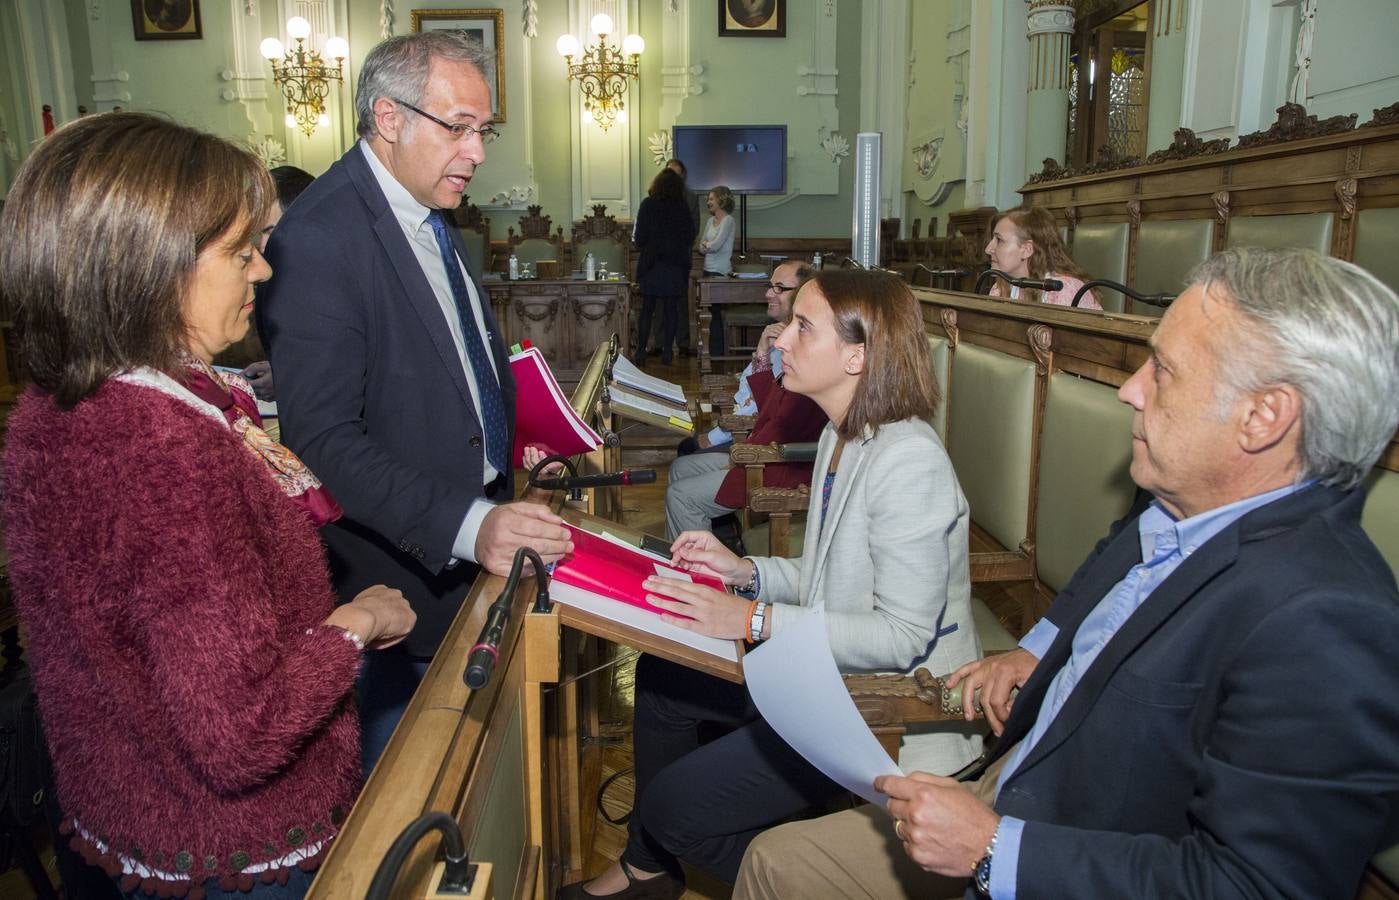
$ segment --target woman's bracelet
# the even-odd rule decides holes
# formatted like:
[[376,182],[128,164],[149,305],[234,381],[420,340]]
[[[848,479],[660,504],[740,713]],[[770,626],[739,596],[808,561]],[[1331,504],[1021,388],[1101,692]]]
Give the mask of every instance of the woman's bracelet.
[[749,557],[743,557],[743,559],[752,565],[752,574],[748,582],[743,586],[735,588],[738,593],[744,594],[750,596],[756,596],[759,591],[760,583],[758,569],[756,562]]

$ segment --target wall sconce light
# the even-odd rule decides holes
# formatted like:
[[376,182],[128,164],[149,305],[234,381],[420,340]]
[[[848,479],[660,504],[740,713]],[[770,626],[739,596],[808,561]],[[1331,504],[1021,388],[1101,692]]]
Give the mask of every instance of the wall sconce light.
[[581,61],[575,64],[572,60],[580,51],[579,41],[571,33],[558,37],[556,48],[565,59],[570,80],[577,80],[583,95],[583,122],[593,121],[605,132],[616,121],[626,122],[625,97],[630,80],[639,78],[639,56],[644,50],[644,40],[638,35],[629,33],[623,41],[621,51],[606,41],[615,24],[606,13],[599,13],[591,19],[590,28],[598,39],[584,49]]
[[[324,54],[305,46],[313,28],[307,19],[299,16],[287,20],[286,32],[295,42],[294,49],[285,49],[279,39],[270,37],[262,41],[259,52],[272,64],[274,81],[280,86],[288,108],[286,123],[288,127],[298,127],[309,138],[318,126],[328,126],[330,121],[325,109],[325,102],[329,94],[331,80],[343,83],[342,65],[349,52],[347,40],[339,37],[331,37],[325,41]],[[325,57],[335,58],[333,65],[326,62]]]

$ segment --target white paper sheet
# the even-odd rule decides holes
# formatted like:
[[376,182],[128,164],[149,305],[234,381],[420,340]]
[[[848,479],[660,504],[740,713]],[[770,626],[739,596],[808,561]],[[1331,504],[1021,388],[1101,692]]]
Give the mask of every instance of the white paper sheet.
[[686,398],[682,386],[647,374],[636,366],[624,355],[619,354],[613,364],[613,379],[618,384],[648,393],[682,406],[686,405]]
[[657,613],[599,595],[578,587],[554,581],[550,584],[549,593],[553,600],[660,637],[666,638],[731,662],[737,661],[738,657],[734,641],[708,637],[664,622]]
[[873,789],[876,776],[902,774],[865,723],[845,687],[829,647],[824,610],[819,607],[808,612],[758,648],[744,655],[743,667],[749,692],[763,717],[786,742],[831,779],[883,809],[888,798]]
[[617,406],[627,406],[665,418],[673,418],[692,425],[691,418],[686,410],[678,409],[648,398],[642,395],[626,391],[614,384],[610,389],[611,398]]

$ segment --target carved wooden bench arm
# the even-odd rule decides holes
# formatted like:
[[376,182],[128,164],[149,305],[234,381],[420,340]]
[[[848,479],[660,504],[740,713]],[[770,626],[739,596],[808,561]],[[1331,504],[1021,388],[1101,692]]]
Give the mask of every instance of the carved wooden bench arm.
[[709,393],[721,391],[725,391],[731,396],[737,388],[738,381],[736,376],[732,374],[708,374],[701,376],[700,389],[701,393]]
[[756,416],[747,416],[731,414],[719,414],[715,421],[717,426],[729,432],[741,432],[746,433],[751,432],[756,421]]
[[[966,721],[961,704],[962,690],[947,688],[945,677],[932,676],[926,668],[919,667],[912,675],[844,675],[845,685],[866,723],[872,727],[903,726],[910,723],[937,721]],[[983,717],[983,713],[977,709],[976,717]]]
[[747,508],[754,512],[770,514],[790,513],[804,511],[809,508],[810,491],[807,486],[803,485],[795,488],[760,487],[749,489]]
[[735,465],[763,465],[784,462],[809,462],[815,459],[817,444],[813,442],[806,442],[755,444],[735,442],[730,449],[730,461]]

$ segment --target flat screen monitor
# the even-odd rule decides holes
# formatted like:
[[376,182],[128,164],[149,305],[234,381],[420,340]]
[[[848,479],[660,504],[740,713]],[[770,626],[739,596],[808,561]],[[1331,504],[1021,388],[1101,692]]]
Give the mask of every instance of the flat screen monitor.
[[734,193],[753,194],[786,194],[786,125],[744,125],[740,126],[673,126],[673,153],[687,168],[687,186],[693,191],[707,191],[718,185],[728,186]]

